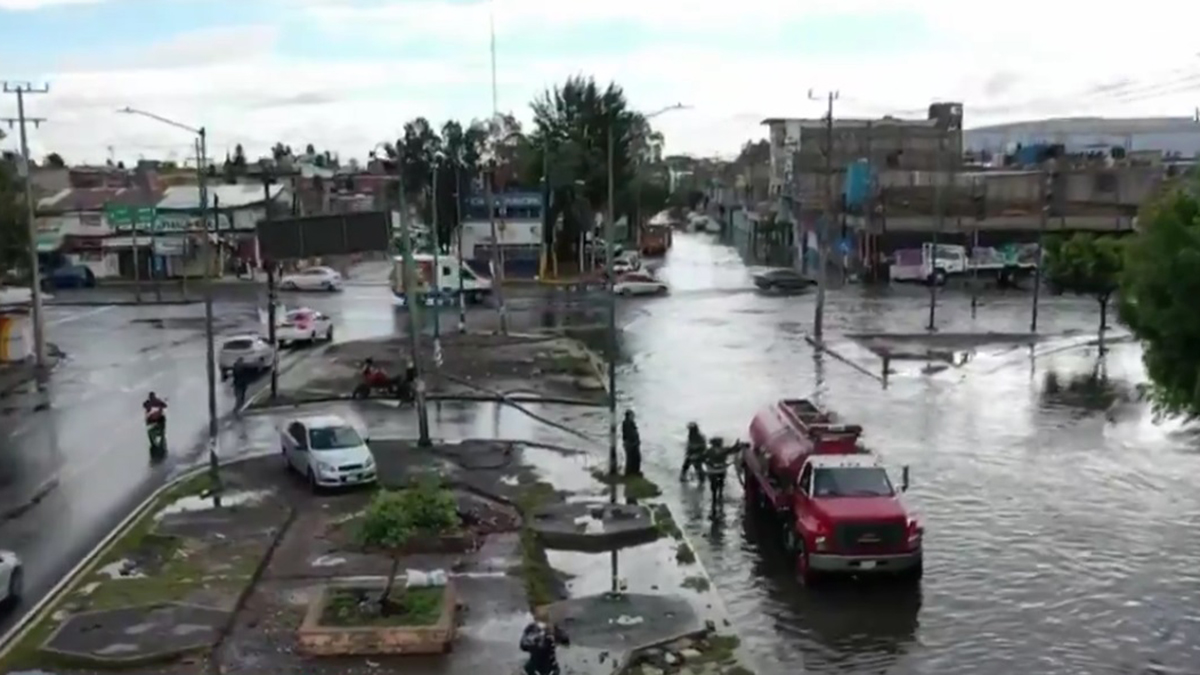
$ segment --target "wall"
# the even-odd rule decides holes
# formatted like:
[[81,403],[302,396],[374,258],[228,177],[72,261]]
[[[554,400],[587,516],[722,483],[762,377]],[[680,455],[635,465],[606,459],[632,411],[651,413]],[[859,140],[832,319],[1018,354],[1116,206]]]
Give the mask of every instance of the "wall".
[[1165,152],[1176,152],[1185,157],[1192,157],[1200,153],[1200,126],[1194,131],[1148,132],[1129,134],[1102,134],[1073,132],[1061,133],[1020,132],[979,130],[966,132],[966,148],[974,152],[987,151],[996,154],[1006,153],[1017,143],[1027,146],[1042,143],[1063,143],[1067,152],[1077,153],[1092,149],[1096,146],[1118,146],[1130,151],[1151,150]]

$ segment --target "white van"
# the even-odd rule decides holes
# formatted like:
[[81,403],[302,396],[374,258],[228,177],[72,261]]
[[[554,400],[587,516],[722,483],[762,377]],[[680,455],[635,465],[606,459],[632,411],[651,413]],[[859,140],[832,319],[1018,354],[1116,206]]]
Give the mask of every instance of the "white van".
[[[435,282],[434,256],[430,254],[417,254],[413,256],[417,297],[436,298],[435,303],[456,299],[461,286],[462,291],[467,302],[473,304],[483,301],[492,291],[492,283],[490,279],[481,276],[467,262],[452,256],[438,256]],[[390,279],[392,290],[397,299],[405,302],[404,273],[404,256],[394,256]]]

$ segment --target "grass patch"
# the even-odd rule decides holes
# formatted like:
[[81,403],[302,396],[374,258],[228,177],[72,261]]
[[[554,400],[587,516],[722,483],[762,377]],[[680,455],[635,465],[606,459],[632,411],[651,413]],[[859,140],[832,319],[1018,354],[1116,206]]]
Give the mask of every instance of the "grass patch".
[[405,589],[394,589],[388,597],[388,611],[380,612],[379,597],[380,591],[375,590],[348,588],[331,588],[321,618],[321,625],[343,627],[396,626],[430,626],[436,624],[443,613],[445,590],[442,586]]
[[218,549],[190,548],[191,540],[160,536],[151,534],[146,543],[153,548],[140,548],[135,555],[140,557],[150,550],[166,553],[160,568],[145,570],[146,576],[122,578],[93,573],[87,581],[100,584],[87,593],[76,591],[71,597],[73,603],[89,610],[98,610],[185,600],[194,592],[201,589],[225,589],[235,594],[250,581],[266,549],[248,545],[240,548],[222,547]]
[[734,665],[722,671],[722,675],[755,675],[754,672],[740,665]]
[[523,580],[528,601],[532,609],[555,602],[560,599],[558,574],[549,563],[545,549],[538,536],[528,525],[531,515],[539,508],[557,497],[557,492],[551,484],[541,481],[522,485],[515,499],[525,521],[519,535],[521,558],[519,573]]
[[563,352],[556,352],[542,359],[542,364],[546,372],[571,375],[578,377],[596,376],[595,370],[586,355]]
[[697,559],[693,550],[687,543],[680,541],[676,548],[676,560],[678,563],[686,565],[695,563]]
[[628,476],[621,474],[611,474],[601,468],[593,468],[590,472],[594,479],[606,485],[623,485],[626,498],[640,501],[657,497],[662,494],[658,485],[643,476]]
[[655,527],[661,537],[670,537],[678,541],[682,540],[683,534],[681,530],[676,523],[670,510],[665,504],[655,504],[653,508]]
[[706,592],[711,588],[711,584],[706,577],[698,575],[686,577],[681,584],[683,588],[694,590],[701,593]]
[[[129,557],[130,553],[149,539],[159,547],[173,552],[178,550],[178,542],[175,538],[158,536],[151,533],[156,521],[153,516],[167,506],[182,498],[204,493],[211,490],[213,486],[210,475],[205,471],[179,483],[164,492],[130,528],[127,532],[116,540],[105,554],[99,557],[94,566],[88,573],[78,577],[81,583],[95,576],[95,568]],[[22,639],[18,641],[0,661],[0,672],[37,669],[48,660],[39,653],[39,648],[60,625],[52,617],[61,610],[70,607],[76,607],[83,601],[91,608],[97,602],[117,601],[116,591],[102,591],[103,583],[89,595],[67,592],[47,608],[42,619],[34,623]],[[117,584],[138,581],[154,582],[153,577],[143,579],[123,579],[110,581]],[[145,597],[138,590],[137,597]]]

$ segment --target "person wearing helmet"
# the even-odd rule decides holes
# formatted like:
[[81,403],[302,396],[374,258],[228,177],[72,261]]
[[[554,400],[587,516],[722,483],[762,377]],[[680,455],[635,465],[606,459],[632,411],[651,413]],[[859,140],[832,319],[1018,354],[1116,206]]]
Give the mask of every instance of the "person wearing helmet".
[[707,443],[696,422],[689,422],[687,430],[687,439],[685,449],[685,457],[679,479],[687,481],[689,469],[694,469],[698,479],[702,482],[704,478],[703,461]]
[[724,489],[727,473],[729,456],[740,449],[740,444],[735,443],[732,447],[726,447],[722,438],[718,437],[712,437],[704,457],[704,471],[708,478],[712,503],[711,508],[714,519],[723,505]]
[[561,670],[557,660],[557,646],[569,646],[570,642],[569,636],[559,627],[551,624],[544,610],[540,608],[534,612],[533,621],[526,626],[522,633],[519,644],[521,650],[529,654],[524,669],[525,675],[561,675]]

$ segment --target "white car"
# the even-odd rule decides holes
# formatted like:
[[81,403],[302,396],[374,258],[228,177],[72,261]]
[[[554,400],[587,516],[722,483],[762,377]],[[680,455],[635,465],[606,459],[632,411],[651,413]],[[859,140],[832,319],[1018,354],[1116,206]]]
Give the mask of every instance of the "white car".
[[663,282],[644,272],[633,272],[618,277],[614,285],[613,289],[616,294],[624,296],[643,295],[660,295],[668,292],[668,286]]
[[340,273],[328,267],[319,266],[308,268],[296,273],[283,276],[280,282],[280,288],[287,290],[298,290],[307,291],[314,290],[337,291],[343,288],[343,279]]
[[268,370],[273,367],[275,358],[273,349],[268,341],[257,335],[241,335],[228,338],[222,343],[218,358],[221,378],[226,379],[239,359],[252,368],[260,370]]
[[285,424],[280,431],[282,453],[287,467],[305,477],[313,491],[326,487],[359,485],[372,483],[377,480],[375,460],[364,436],[352,425],[337,415],[322,415],[294,419]]
[[23,591],[23,566],[18,556],[12,551],[0,550],[0,603],[12,604],[21,598]]
[[277,319],[276,340],[280,346],[291,343],[301,342],[332,341],[333,337],[333,323],[329,317],[315,310],[307,308],[301,308],[287,312]]

